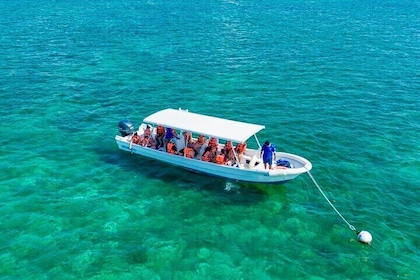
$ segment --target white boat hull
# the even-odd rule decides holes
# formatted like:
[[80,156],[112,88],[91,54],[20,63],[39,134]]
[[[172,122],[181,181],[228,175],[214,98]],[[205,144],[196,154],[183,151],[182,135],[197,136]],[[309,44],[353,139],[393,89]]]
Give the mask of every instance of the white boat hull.
[[[261,160],[256,158],[259,152],[257,150],[247,149],[245,156],[240,165],[230,166],[203,161],[194,157],[193,159],[138,145],[130,143],[130,136],[122,136],[116,135],[115,139],[119,149],[135,154],[158,160],[163,162],[190,170],[215,176],[244,182],[263,183],[282,183],[293,179],[300,175],[309,171],[312,169],[312,164],[307,160],[299,156],[292,154],[280,152],[276,153],[277,159],[283,159],[289,161],[293,167],[291,168],[276,168],[271,170],[265,169]],[[249,164],[252,158],[257,165]]]

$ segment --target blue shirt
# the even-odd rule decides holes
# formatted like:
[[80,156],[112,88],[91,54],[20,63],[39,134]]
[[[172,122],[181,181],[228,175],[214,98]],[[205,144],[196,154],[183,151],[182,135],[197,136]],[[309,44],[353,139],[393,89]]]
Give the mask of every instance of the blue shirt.
[[173,133],[172,132],[172,128],[166,128],[165,139],[170,139],[174,137]]
[[264,145],[262,146],[261,151],[263,154],[263,159],[270,160],[272,159],[273,153],[275,153],[275,151],[276,151],[274,146],[270,144],[269,146]]

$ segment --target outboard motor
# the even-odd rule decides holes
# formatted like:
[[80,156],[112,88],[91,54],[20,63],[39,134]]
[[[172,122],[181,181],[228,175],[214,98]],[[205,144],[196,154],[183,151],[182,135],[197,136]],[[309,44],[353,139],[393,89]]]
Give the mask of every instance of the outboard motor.
[[134,133],[134,126],[131,121],[127,120],[123,120],[119,122],[119,131],[123,137],[130,135]]

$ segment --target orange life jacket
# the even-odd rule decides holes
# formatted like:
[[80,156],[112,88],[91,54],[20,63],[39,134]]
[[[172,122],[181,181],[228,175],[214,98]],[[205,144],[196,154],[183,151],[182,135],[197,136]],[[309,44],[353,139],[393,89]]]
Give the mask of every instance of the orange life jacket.
[[167,152],[170,153],[174,154],[176,150],[176,145],[174,143],[170,142],[167,144]]
[[184,153],[185,157],[192,158],[194,157],[195,153],[193,149],[188,147],[185,147],[184,149]]
[[216,163],[219,164],[223,164],[224,162],[225,157],[224,156],[223,154],[220,154],[216,156]]

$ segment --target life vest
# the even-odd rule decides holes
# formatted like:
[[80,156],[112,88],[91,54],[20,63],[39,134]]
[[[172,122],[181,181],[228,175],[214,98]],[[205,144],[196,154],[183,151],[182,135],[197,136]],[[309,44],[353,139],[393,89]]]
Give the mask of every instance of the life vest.
[[224,162],[225,156],[222,154],[220,154],[216,156],[216,163],[219,164],[223,164]]
[[184,149],[184,153],[185,157],[192,158],[194,157],[195,153],[193,149],[188,147],[185,147]]
[[176,149],[176,145],[174,143],[170,142],[167,144],[167,152],[170,153],[175,154]]
[[243,153],[245,151],[246,147],[246,143],[238,143],[236,149],[237,152],[239,153]]
[[132,142],[135,144],[139,144],[140,140],[140,137],[136,134],[132,136]]

